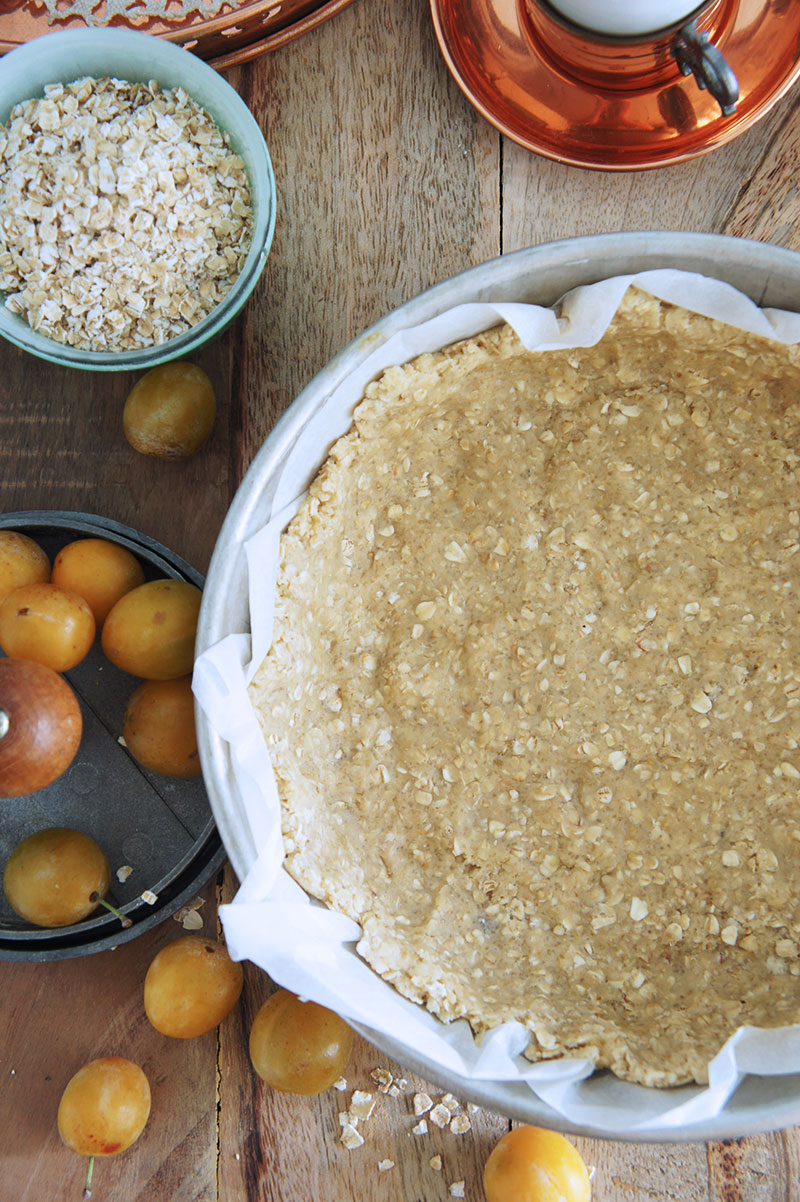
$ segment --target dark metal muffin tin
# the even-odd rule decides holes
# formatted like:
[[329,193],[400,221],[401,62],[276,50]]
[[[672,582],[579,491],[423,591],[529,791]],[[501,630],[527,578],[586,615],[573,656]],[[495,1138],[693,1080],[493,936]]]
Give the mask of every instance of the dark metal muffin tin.
[[[0,872],[14,847],[25,837],[44,827],[61,826],[76,828],[93,837],[105,851],[111,867],[111,886],[108,898],[133,921],[128,929],[102,908],[78,925],[43,930],[26,923],[11,910],[0,890],[0,960],[53,960],[85,955],[120,945],[168,918],[196,895],[224,863],[225,853],[215,825],[202,779],[184,780],[168,778],[146,770],[132,758],[119,740],[126,703],[140,681],[113,666],[102,653],[98,637],[87,657],[66,676],[79,698],[84,724],[81,746],[68,771],[47,788],[23,797],[0,800]],[[89,514],[58,511],[28,511],[0,515],[0,528],[21,531],[41,545],[52,561],[63,545],[80,538],[99,537],[120,544],[136,555],[148,579],[170,577],[203,587],[203,578],[178,556],[151,538],[116,522]],[[117,879],[117,870],[125,865],[133,869],[123,882]],[[141,897],[147,892],[157,898],[151,905]]]

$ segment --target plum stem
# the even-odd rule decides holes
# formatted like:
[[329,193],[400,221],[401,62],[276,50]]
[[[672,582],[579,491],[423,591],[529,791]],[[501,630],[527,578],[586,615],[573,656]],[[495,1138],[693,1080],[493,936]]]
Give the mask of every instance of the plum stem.
[[123,928],[127,929],[132,926],[132,920],[95,891],[90,896],[90,901],[102,906],[119,919]]
[[91,1185],[94,1165],[94,1156],[90,1156],[88,1164],[86,1181],[83,1193],[83,1198],[89,1200],[92,1195]]

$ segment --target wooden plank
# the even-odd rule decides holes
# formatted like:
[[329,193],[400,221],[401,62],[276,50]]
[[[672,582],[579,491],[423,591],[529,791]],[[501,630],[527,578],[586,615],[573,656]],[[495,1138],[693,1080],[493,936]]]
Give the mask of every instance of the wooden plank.
[[800,102],[795,89],[779,107],[769,127],[769,135],[763,143],[763,151],[755,168],[746,178],[725,220],[724,233],[773,243],[795,250],[800,249],[800,198],[797,185],[798,141],[800,134]]
[[[107,514],[159,538],[204,570],[235,486],[281,412],[320,368],[371,322],[430,285],[501,252],[575,234],[647,228],[715,230],[798,247],[796,168],[799,99],[793,92],[745,136],[707,157],[661,170],[620,175],[576,170],[542,160],[503,140],[468,104],[449,75],[435,44],[426,0],[403,0],[381,8],[358,1],[337,18],[279,52],[229,75],[262,124],[276,167],[279,223],[266,273],[234,327],[196,357],[215,382],[219,411],[215,434],[200,456],[182,465],[142,460],[123,441],[120,413],[134,374],[93,374],[56,369],[8,346],[0,348],[0,498],[4,508],[76,508]],[[365,1146],[350,1153],[340,1144],[338,1114],[354,1087],[375,1087],[369,1072],[379,1065],[403,1072],[360,1039],[348,1072],[348,1091],[305,1100],[273,1093],[255,1078],[246,1052],[250,1021],[272,985],[258,970],[248,967],[243,1002],[216,1034],[185,1043],[157,1036],[142,1013],[141,986],[151,956],[180,930],[171,922],[112,953],[51,965],[1,965],[3,1042],[0,1057],[0,1197],[29,1202],[80,1196],[84,1165],[61,1147],[54,1128],[58,1097],[69,1075],[86,1059],[112,1050],[139,1060],[150,1074],[154,1098],[152,1121],[135,1150],[97,1167],[95,1197],[106,1202],[308,1202],[449,1202],[448,1184],[464,1179],[466,1199],[481,1202],[482,1164],[508,1120],[481,1110],[466,1136],[433,1129],[424,1136],[411,1136],[413,1092],[424,1084],[412,1076],[398,1098],[384,1097],[365,1127]],[[576,1140],[595,1175],[596,1202],[774,1202],[800,1202],[800,1136],[790,1131],[746,1140],[705,1145],[648,1145]],[[229,870],[221,896],[232,897],[236,881]],[[205,930],[215,930],[211,888]],[[394,1169],[378,1172],[381,1159],[394,1160]],[[428,1162],[442,1154],[440,1174]]]
[[228,448],[230,358],[235,335],[228,335],[192,358],[208,371],[216,391],[218,416],[213,435],[201,455],[182,463],[157,460],[135,453],[124,438],[121,413],[127,393],[141,373],[92,373],[56,367],[11,348],[3,347],[3,376],[0,382],[0,475],[3,511],[37,509],[84,511],[115,519],[158,539],[204,572],[233,491]]
[[[773,210],[776,183],[789,200],[795,187],[790,162],[796,154],[792,133],[796,141],[798,99],[794,92],[758,124],[725,147],[691,161],[655,170],[618,173],[581,170],[541,159],[506,141],[503,146],[503,253],[542,242],[595,233],[637,230],[679,230],[727,233],[790,244],[788,220],[775,222]],[[761,224],[745,215],[744,196],[761,212]],[[776,238],[765,238],[765,232],[774,228],[781,231]]]
[[[248,1198],[248,1202],[291,1202],[312,1198],[317,1202],[392,1202],[399,1198],[412,1202],[448,1197],[448,1186],[464,1179],[467,1198],[480,1198],[480,1179],[484,1160],[500,1135],[509,1129],[508,1119],[483,1111],[469,1115],[473,1130],[460,1136],[429,1123],[426,1134],[414,1135],[411,1130],[419,1121],[413,1110],[414,1093],[425,1091],[436,1103],[444,1091],[414,1075],[358,1036],[345,1076],[346,1090],[331,1089],[316,1097],[302,1098],[276,1092],[261,1082],[250,1065],[248,1050],[249,1029],[259,1008],[275,987],[266,975],[250,965],[247,971],[243,1003],[220,1030],[220,1150],[219,1177],[220,1199]],[[372,1116],[360,1125],[365,1144],[351,1151],[342,1145],[339,1113],[347,1109],[355,1089],[371,1092],[377,1102]],[[371,1072],[381,1068],[401,1082],[398,1095],[381,1094]],[[232,896],[236,884],[231,873],[226,878],[226,896]],[[429,1161],[439,1154],[443,1166],[437,1171]],[[379,1171],[379,1162],[393,1161],[392,1167]]]
[[[0,966],[0,1030],[4,1031],[0,1063],[0,1162],[3,1166],[0,1197],[18,1202],[80,1198],[88,1162],[62,1146],[55,1124],[60,1096],[69,1078],[86,1062],[100,1056],[121,1055],[137,1062],[147,1074],[152,1094],[152,1117],[135,1148],[121,1156],[96,1161],[94,1198],[141,1202],[155,1198],[211,1202],[215,1195],[216,1147],[215,1071],[217,1040],[215,1033],[191,1041],[168,1039],[154,1031],[144,1013],[142,998],[144,976],[151,960],[162,946],[185,932],[174,921],[168,921],[154,930],[118,948],[88,957],[44,964],[5,963]],[[215,933],[214,886],[203,909],[206,932]]]
[[248,307],[237,386],[242,417],[238,437],[238,468],[246,468],[280,413],[328,360],[382,315],[424,289],[470,265],[499,254],[498,140],[454,91],[435,46],[426,5],[419,0],[381,7],[358,2],[309,36],[251,65],[246,96],[264,133],[274,161],[278,198],[278,223],[264,283]]

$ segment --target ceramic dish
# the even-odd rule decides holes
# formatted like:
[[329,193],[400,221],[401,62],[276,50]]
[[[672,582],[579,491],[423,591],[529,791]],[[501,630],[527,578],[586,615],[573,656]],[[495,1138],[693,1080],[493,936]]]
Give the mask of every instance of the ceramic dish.
[[[800,255],[774,246],[711,235],[666,233],[629,233],[568,240],[520,251],[476,267],[423,293],[382,319],[342,351],[307,387],[284,414],[254,460],[236,496],[221,531],[208,574],[198,632],[198,654],[230,635],[249,632],[249,617],[244,543],[269,519],[276,478],[302,429],[325,405],[334,388],[366,359],[374,347],[399,331],[425,321],[458,304],[473,301],[515,300],[551,305],[568,289],[615,275],[661,267],[689,270],[727,281],[763,305],[800,311]],[[599,1121],[579,1125],[567,1121],[535,1096],[522,1082],[492,1084],[437,1072],[416,1049],[362,1027],[362,1033],[385,1052],[424,1077],[489,1108],[521,1120],[593,1136],[670,1141],[733,1138],[800,1122],[800,1074],[765,1080],[748,1076],[719,1115],[666,1131],[622,1134]],[[205,781],[220,832],[237,874],[243,880],[255,861],[257,852],[227,744],[200,712],[198,731]],[[635,1113],[636,1086],[614,1082]]]
[[527,149],[565,164],[614,171],[652,168],[689,159],[727,143],[754,124],[786,93],[800,74],[800,6],[780,0],[721,0],[714,41],[738,78],[740,93],[736,114],[726,117],[708,92],[700,89],[692,76],[685,78],[676,69],[654,71],[648,82],[625,79],[617,87],[586,74],[582,77],[558,64],[532,25],[524,0],[430,0],[436,37],[448,68],[467,98],[496,129]]
[[[85,731],[77,757],[65,774],[48,787],[22,799],[0,799],[0,864],[4,864],[17,842],[40,829],[51,826],[75,827],[94,837],[107,854],[111,868],[111,899],[132,920],[133,926],[123,930],[118,920],[102,909],[79,924],[53,930],[34,928],[15,915],[0,894],[0,960],[49,960],[76,957],[118,946],[161,922],[190,902],[222,865],[225,856],[202,781],[165,778],[138,766],[118,742],[127,699],[140,682],[115,668],[104,658],[97,641],[84,661],[65,675],[79,696]],[[148,579],[170,577],[203,587],[203,578],[179,557],[152,539],[120,524],[94,515],[56,511],[28,511],[0,516],[0,528],[21,531],[40,544],[52,560],[63,545],[76,539],[94,537],[113,541],[133,552],[142,564]],[[115,872],[125,864],[134,870],[121,882]],[[152,906],[140,896],[148,889],[157,897]]]
[[[118,15],[113,18],[115,28],[126,27],[173,42],[188,49],[221,71],[278,49],[314,29],[349,5],[351,0],[244,0],[238,4],[222,4],[218,16],[207,16],[199,2],[193,11],[187,3],[175,16],[167,15],[144,19],[132,19],[126,24]],[[52,18],[43,4],[14,3],[0,7],[0,54],[6,53],[27,42],[50,32],[86,28],[87,23],[79,13],[60,11],[58,18]],[[93,7],[94,25],[104,26],[100,5]]]
[[49,34],[14,50],[0,62],[0,123],[5,123],[13,106],[21,100],[41,95],[44,85],[57,81],[68,82],[84,76],[99,78],[110,76],[134,82],[156,80],[165,88],[181,88],[209,113],[219,127],[230,135],[231,145],[244,161],[250,185],[253,210],[252,241],[242,271],[219,305],[193,327],[160,345],[119,352],[86,351],[67,346],[32,329],[26,322],[0,304],[0,334],[21,348],[57,364],[89,370],[143,370],[166,360],[187,356],[225,329],[249,298],[264,269],[274,233],[276,214],[275,180],[269,153],[257,123],[237,93],[217,72],[189,52],[166,41],[124,29],[87,29]]
[[[207,60],[216,70],[223,71],[250,62],[266,54],[278,50],[314,30],[350,5],[354,0],[328,0],[290,23],[272,31],[265,28],[250,33],[250,39],[237,46],[232,44],[233,40],[227,30],[215,36],[217,44],[209,43]],[[196,52],[202,52],[199,45]]]

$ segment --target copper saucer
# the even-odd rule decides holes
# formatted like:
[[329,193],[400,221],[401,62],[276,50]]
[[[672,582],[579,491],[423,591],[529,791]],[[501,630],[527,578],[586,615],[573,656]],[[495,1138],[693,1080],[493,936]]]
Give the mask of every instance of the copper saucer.
[[725,118],[713,98],[677,70],[653,74],[641,87],[617,86],[610,77],[603,85],[558,63],[530,20],[524,0],[430,0],[436,38],[453,77],[472,104],[498,130],[528,150],[566,164],[604,170],[623,171],[668,165],[703,154],[733,139],[763,116],[788,90],[800,74],[800,3],[788,0],[723,0],[715,42],[739,79],[740,93],[736,114]]

